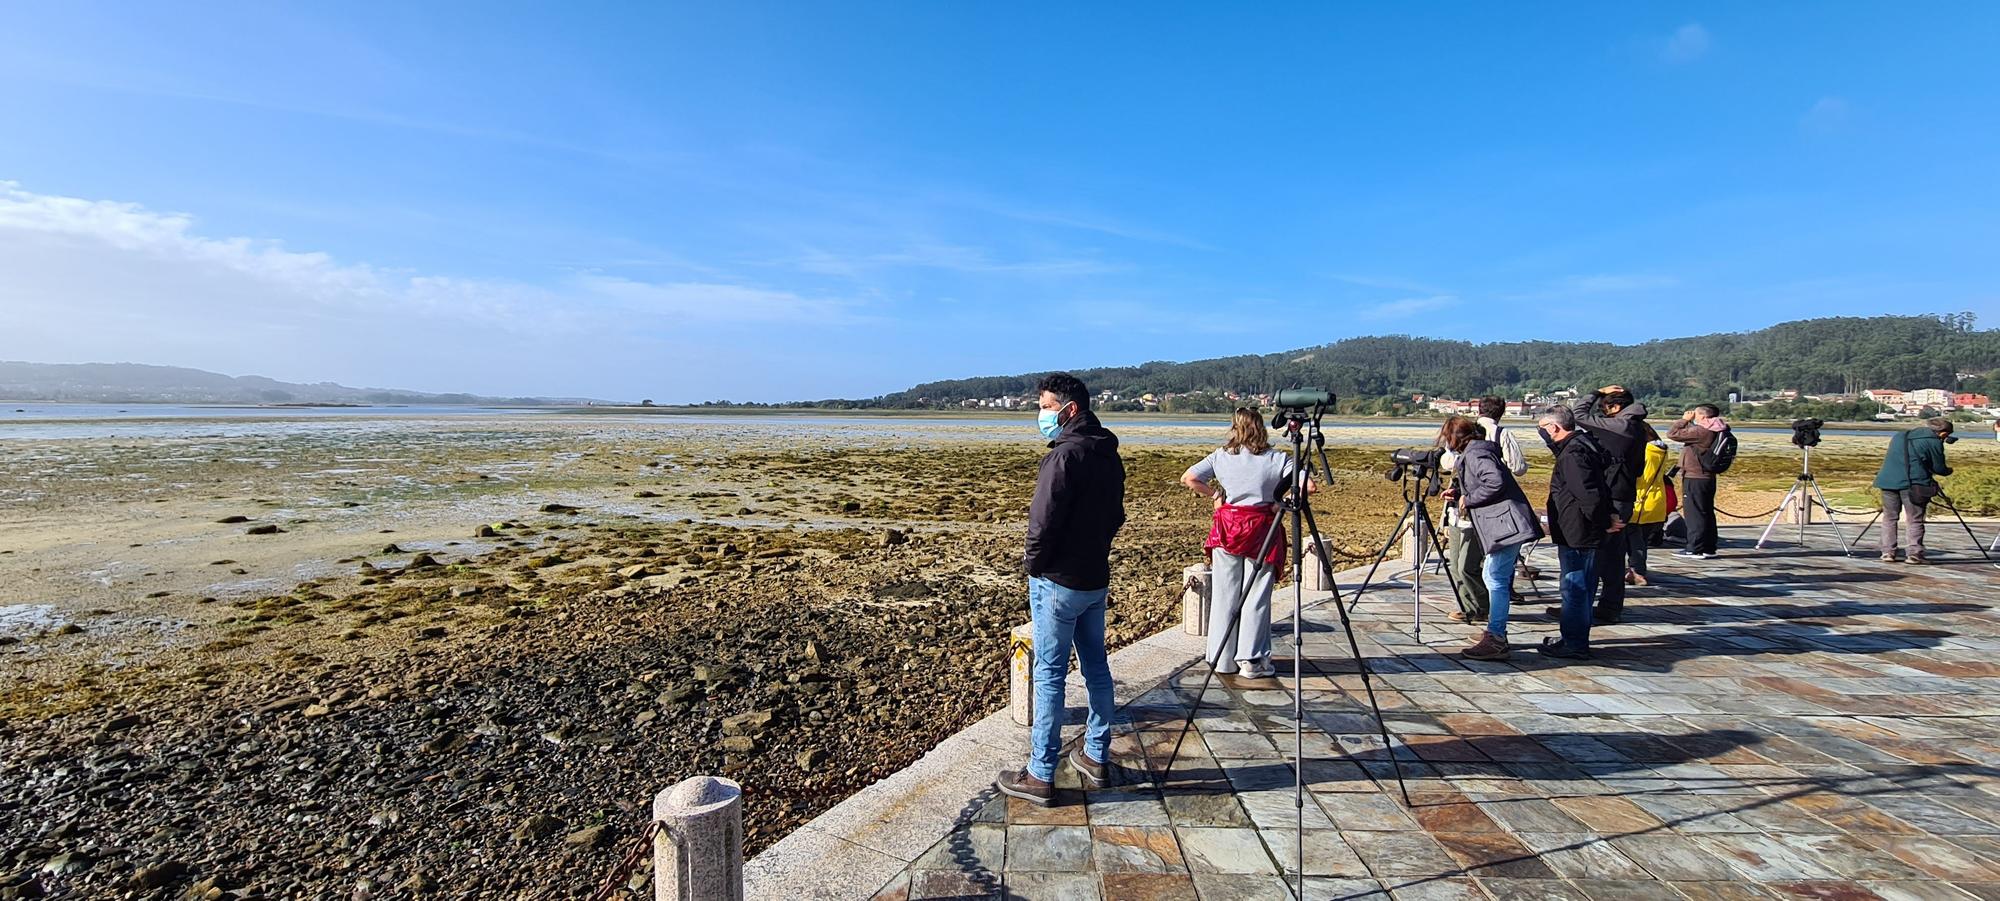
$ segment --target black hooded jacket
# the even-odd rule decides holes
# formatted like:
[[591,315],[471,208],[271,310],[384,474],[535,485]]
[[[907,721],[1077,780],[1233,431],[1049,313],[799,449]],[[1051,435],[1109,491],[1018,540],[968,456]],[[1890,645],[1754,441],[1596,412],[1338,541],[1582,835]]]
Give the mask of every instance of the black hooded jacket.
[[1622,408],[1615,416],[1606,414],[1602,408],[1602,392],[1594,392],[1574,404],[1572,412],[1577,425],[1591,435],[1606,456],[1608,464],[1607,480],[1616,510],[1628,518],[1636,498],[1638,482],[1642,479],[1645,466],[1645,446],[1650,441],[1646,407],[1636,401]]
[[1082,592],[1108,588],[1109,582],[1109,555],[1113,538],[1126,519],[1123,506],[1125,470],[1117,452],[1118,439],[1087,409],[1071,417],[1041,461],[1029,517],[1024,563],[1027,573]]
[[1612,498],[1608,483],[1608,465],[1604,453],[1589,433],[1578,430],[1552,447],[1556,457],[1550,483],[1546,513],[1549,537],[1557,545],[1577,549],[1596,548],[1605,538],[1614,512]]

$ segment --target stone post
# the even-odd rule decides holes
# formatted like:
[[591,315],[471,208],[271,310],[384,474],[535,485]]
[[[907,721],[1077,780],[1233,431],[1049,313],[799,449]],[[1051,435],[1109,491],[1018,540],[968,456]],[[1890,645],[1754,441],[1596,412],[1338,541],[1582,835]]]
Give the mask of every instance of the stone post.
[[1182,602],[1183,616],[1183,629],[1186,634],[1204,636],[1208,634],[1210,613],[1212,601],[1212,572],[1206,564],[1192,564],[1184,569],[1184,590]]
[[1327,575],[1328,570],[1323,564],[1325,549],[1323,542],[1309,542],[1306,547],[1302,563],[1302,572],[1296,575],[1305,591],[1319,592],[1332,590],[1333,586]]
[[1034,631],[1032,622],[1015,626],[1010,632],[1010,675],[1009,679],[1010,697],[1010,715],[1017,725],[1028,726],[1033,724],[1034,678]]
[[658,793],[653,803],[653,818],[662,824],[654,842],[655,901],[744,901],[742,804],[740,785],[729,779],[697,775]]
[[1413,521],[1407,530],[1402,553],[1402,561],[1413,566],[1417,563],[1419,549],[1423,547],[1428,555],[1435,556],[1435,551],[1427,546],[1431,539],[1429,530],[1425,528],[1422,521]]

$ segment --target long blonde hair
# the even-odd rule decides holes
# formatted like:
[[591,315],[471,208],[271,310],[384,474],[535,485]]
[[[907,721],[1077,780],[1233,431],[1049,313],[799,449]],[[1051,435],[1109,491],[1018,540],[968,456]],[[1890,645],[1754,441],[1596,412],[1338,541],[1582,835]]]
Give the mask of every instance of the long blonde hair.
[[1247,449],[1253,454],[1263,454],[1271,449],[1267,429],[1260,415],[1255,411],[1248,408],[1239,407],[1234,413],[1229,437],[1223,448],[1227,453],[1235,454],[1240,449]]

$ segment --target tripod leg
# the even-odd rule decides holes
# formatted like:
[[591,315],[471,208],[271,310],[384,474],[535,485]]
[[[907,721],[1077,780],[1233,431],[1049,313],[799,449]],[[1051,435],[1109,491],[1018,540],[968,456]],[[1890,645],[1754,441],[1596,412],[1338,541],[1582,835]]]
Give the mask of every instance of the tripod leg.
[[1944,503],[1964,529],[1975,548],[1979,550],[1984,558],[1990,563],[1994,562],[1993,558],[1984,545],[1979,542],[1976,535],[1951,499],[1947,496],[1940,493],[1939,497]]
[[[1854,544],[1859,547],[1864,544],[1866,534],[1881,517],[1881,510],[1879,509],[1872,514],[1870,518],[1857,535]],[[1893,528],[1893,523],[1888,527]]]
[[1853,556],[1853,548],[1845,539],[1835,512],[1827,500],[1823,490],[1815,481],[1813,485],[1813,490],[1819,504],[1826,512],[1829,523],[1833,528],[1842,547],[1844,556]]
[[[1801,482],[1796,481],[1792,487],[1784,497],[1755,546],[1756,549],[1763,549],[1769,541],[1771,534],[1787,509],[1791,507],[1800,490]],[[1800,542],[1803,544],[1803,534]]]
[[1388,540],[1375,556],[1359,587],[1353,593],[1347,609],[1352,610],[1360,602],[1362,594],[1368,589],[1376,572],[1390,550],[1403,534],[1411,514],[1411,505],[1407,503]]
[[[1390,760],[1400,792],[1407,808],[1412,805],[1395,747],[1388,731],[1372,686],[1371,670],[1358,646],[1348,608],[1336,602],[1333,606],[1337,612],[1370,707],[1378,724],[1378,731]],[[1310,505],[1304,505],[1303,514],[1314,540],[1319,540],[1319,532]],[[1330,564],[1326,563],[1326,576],[1338,597],[1338,589]],[[1348,757],[1366,773],[1365,768],[1350,750]]]
[[1264,561],[1282,527],[1281,517],[1274,515],[1261,542],[1256,556],[1244,571],[1244,577],[1229,615],[1228,624],[1213,656],[1204,655],[1208,670],[1180,731],[1160,779],[1162,786],[1167,782],[1187,733],[1191,729],[1209,685],[1215,675],[1221,654],[1233,652],[1244,605],[1263,568],[1267,565]]

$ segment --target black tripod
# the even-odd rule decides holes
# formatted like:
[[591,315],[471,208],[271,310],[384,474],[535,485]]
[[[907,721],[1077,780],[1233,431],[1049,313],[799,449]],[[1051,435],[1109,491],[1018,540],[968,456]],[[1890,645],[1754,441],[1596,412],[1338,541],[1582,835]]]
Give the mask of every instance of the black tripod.
[[[1405,451],[1392,453],[1394,465],[1389,472],[1390,480],[1401,481],[1405,506],[1388,539],[1375,556],[1360,586],[1356,589],[1348,606],[1349,611],[1357,606],[1381,564],[1406,532],[1413,530],[1422,537],[1417,542],[1412,573],[1412,609],[1415,636],[1421,641],[1422,577],[1428,562],[1427,553],[1434,550],[1442,560],[1448,558],[1435,522],[1428,511],[1425,499],[1441,492],[1443,480],[1436,451]],[[1442,569],[1455,598],[1463,598],[1455,574],[1446,566]]]
[[[1295,850],[1296,897],[1303,898],[1304,814],[1305,805],[1303,735],[1303,578],[1305,540],[1309,535],[1316,547],[1324,547],[1308,498],[1313,476],[1313,462],[1305,450],[1310,443],[1328,485],[1333,481],[1320,423],[1334,396],[1321,389],[1297,389],[1280,392],[1272,427],[1283,428],[1291,443],[1293,464],[1285,494],[1278,500],[1281,510],[1290,512],[1291,530],[1290,552],[1295,595],[1292,613],[1295,801],[1298,841]],[[1272,515],[1234,601],[1216,655],[1205,657],[1209,666],[1161,776],[1161,784],[1167,783],[1185,737],[1194,723],[1222,653],[1232,653],[1245,601],[1262,572],[1270,565],[1265,561],[1284,527],[1283,515]],[[1341,605],[1329,554],[1315,554],[1327,583],[1333,587],[1335,605],[1370,706],[1406,807],[1411,803],[1400,765],[1372,687],[1371,672],[1360,651],[1346,607]],[[1342,749],[1347,758],[1367,773],[1368,769],[1350,750]]]
[[[1798,526],[1799,546],[1805,547],[1808,524],[1815,506],[1824,510],[1846,555],[1852,555],[1852,547],[1846,542],[1836,515],[1811,470],[1811,457],[1813,444],[1801,443],[1801,439],[1795,435],[1794,441],[1802,450],[1802,467],[1794,483],[1773,514],[1755,547],[1760,550],[1767,545],[1779,521],[1789,513],[1793,516]],[[1816,432],[1811,440],[1817,444]]]

